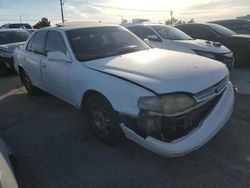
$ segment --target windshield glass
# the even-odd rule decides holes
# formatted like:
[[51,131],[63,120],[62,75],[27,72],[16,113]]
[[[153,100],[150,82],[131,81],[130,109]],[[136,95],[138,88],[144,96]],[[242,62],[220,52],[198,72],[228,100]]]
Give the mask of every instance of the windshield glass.
[[30,35],[30,33],[26,31],[1,31],[0,34],[0,45],[2,44],[6,44],[20,42],[26,41]]
[[68,39],[76,57],[80,61],[84,61],[111,56],[123,54],[143,50],[151,48],[147,44],[136,37],[129,32],[125,29],[121,27],[116,26],[108,27],[103,27],[83,28],[70,30],[66,32],[68,37]]
[[193,40],[193,38],[176,28],[170,26],[156,25],[154,26],[152,26],[161,36],[162,37],[165,39],[178,40]]
[[236,33],[233,31],[222,26],[214,24],[209,24],[208,26],[212,29],[216,31],[218,33],[223,36],[235,35]]

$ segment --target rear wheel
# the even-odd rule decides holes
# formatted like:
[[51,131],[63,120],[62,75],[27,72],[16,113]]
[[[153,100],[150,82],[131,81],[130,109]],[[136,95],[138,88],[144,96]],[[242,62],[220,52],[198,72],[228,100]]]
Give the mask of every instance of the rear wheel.
[[89,98],[86,103],[86,110],[89,124],[97,137],[101,141],[106,144],[116,144],[121,143],[124,139],[124,135],[119,125],[119,120],[117,112],[115,112],[113,108],[106,98],[98,94],[95,94],[95,95]]
[[2,62],[0,62],[0,76],[2,77],[8,75],[9,71],[9,70],[6,65]]
[[41,90],[34,86],[31,81],[29,77],[28,76],[25,71],[22,70],[20,73],[20,76],[21,80],[25,87],[28,93],[33,96],[37,96],[37,95],[41,94]]

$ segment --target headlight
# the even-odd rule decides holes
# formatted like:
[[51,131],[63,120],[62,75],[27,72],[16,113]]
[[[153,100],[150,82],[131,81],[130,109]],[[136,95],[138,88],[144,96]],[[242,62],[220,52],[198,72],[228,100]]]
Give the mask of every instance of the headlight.
[[196,101],[191,97],[187,95],[183,94],[175,94],[171,95],[167,95],[162,97],[143,97],[139,99],[138,104],[139,108],[145,110],[162,113],[165,114],[173,114],[177,113],[182,112],[196,105]]
[[213,59],[217,59],[216,58],[215,54],[208,52],[204,51],[194,50],[194,53],[195,51],[198,55]]

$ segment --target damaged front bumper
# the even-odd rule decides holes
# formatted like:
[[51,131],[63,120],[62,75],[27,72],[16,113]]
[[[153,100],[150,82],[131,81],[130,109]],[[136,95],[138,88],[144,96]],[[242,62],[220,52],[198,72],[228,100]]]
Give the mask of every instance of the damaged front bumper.
[[[171,156],[173,157],[183,155],[199,148],[207,142],[223,127],[230,117],[233,110],[234,100],[234,89],[231,83],[232,82],[228,82],[226,90],[223,92],[216,102],[210,109],[210,110],[206,115],[202,114],[203,118],[197,125],[188,130],[189,132],[185,134],[178,137],[170,137],[173,139],[168,140],[163,134],[163,138],[150,135],[146,134],[144,135],[139,133],[131,128],[131,126],[124,123],[121,123],[120,125],[126,137],[130,139],[151,151],[163,156]],[[187,125],[191,125],[188,122]]]

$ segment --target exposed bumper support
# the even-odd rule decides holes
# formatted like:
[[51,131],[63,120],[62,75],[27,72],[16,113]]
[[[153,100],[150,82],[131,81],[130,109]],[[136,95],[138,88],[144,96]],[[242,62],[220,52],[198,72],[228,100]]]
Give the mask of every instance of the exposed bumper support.
[[179,139],[173,141],[169,143],[161,141],[150,136],[147,136],[145,139],[137,134],[132,130],[126,127],[123,123],[120,125],[126,136],[128,138],[151,151],[163,156],[167,156],[172,157],[183,155],[199,148],[206,143],[223,127],[230,117],[232,113],[233,109],[234,101],[234,89],[230,81],[226,90],[217,104],[211,112],[198,128],[195,129],[187,135]]

